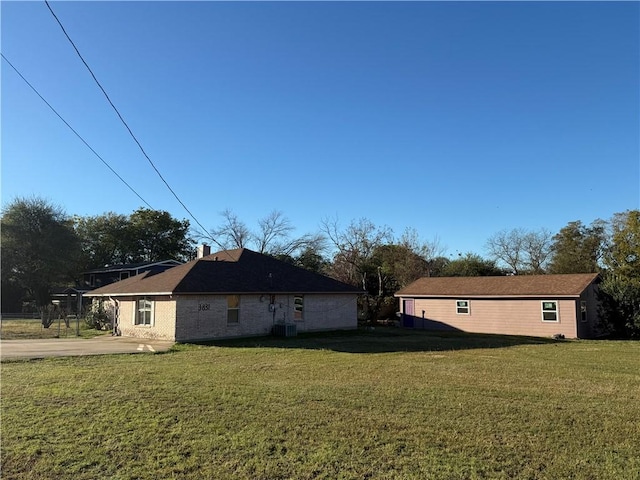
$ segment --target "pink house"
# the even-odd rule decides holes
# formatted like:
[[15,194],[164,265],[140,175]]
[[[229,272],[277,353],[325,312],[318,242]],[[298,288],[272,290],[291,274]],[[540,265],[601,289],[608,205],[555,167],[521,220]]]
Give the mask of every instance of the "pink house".
[[549,337],[560,333],[568,338],[590,338],[598,336],[598,309],[597,294],[598,274],[565,274],[561,275],[535,275],[480,277],[451,277],[421,278],[394,294],[399,298],[403,326],[413,328],[457,330],[466,332]]

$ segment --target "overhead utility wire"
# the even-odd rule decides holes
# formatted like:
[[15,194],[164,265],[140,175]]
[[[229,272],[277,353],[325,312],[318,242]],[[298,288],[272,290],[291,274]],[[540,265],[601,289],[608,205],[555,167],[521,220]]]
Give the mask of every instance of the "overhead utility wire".
[[[100,89],[115,112],[145,157],[162,181],[180,204],[204,232],[209,232],[197,219],[182,201],[168,183],[159,171],[153,162],[147,154],[127,123],[111,100],[109,96],[98,80],[93,72],[66,31],[64,27],[52,9],[48,1],[49,0],[44,0],[49,10],[59,25],[68,40]],[[213,238],[211,239],[219,245]]]
[[106,167],[121,181],[145,204],[153,211],[153,207],[130,185],[90,146],[87,142],[55,109],[38,91],[2,53],[0,53],[1,57],[7,62],[20,77],[61,120],[91,151],[95,156],[99,158]]

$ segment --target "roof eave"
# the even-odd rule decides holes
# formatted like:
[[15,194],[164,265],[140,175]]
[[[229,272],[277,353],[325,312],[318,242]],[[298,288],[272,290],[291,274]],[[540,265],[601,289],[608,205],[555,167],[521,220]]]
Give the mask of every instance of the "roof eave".
[[83,296],[90,297],[109,297],[132,296],[138,296],[145,295],[143,296],[152,295],[156,296],[165,295],[174,295],[174,292],[129,292],[121,293],[123,292],[101,293],[95,293],[90,292],[83,294]]
[[580,298],[581,294],[559,294],[555,293],[527,294],[497,295],[475,294],[468,294],[464,293],[456,294],[423,294],[401,293],[396,293],[393,297],[400,298],[404,297],[421,298],[475,298],[496,299],[519,298],[529,298],[533,299],[540,298]]

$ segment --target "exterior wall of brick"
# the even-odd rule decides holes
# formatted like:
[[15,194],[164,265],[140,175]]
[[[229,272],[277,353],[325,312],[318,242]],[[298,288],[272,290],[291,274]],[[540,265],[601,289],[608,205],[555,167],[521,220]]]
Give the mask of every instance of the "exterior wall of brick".
[[[175,339],[179,341],[191,341],[211,339],[266,335],[270,334],[275,323],[296,323],[298,331],[313,331],[357,328],[357,318],[356,295],[322,295],[310,294],[304,296],[303,320],[294,322],[294,295],[275,295],[273,299],[268,295],[240,295],[239,319],[238,323],[230,323],[227,318],[227,295],[180,295],[175,297],[177,307]],[[274,307],[270,307],[272,300]]]
[[153,302],[152,325],[135,325],[136,305],[138,297],[118,298],[118,327],[121,335],[130,337],[172,340],[176,340],[176,301],[168,296],[152,296]]
[[[578,338],[576,311],[579,307],[579,300],[573,299],[542,298],[536,299],[479,299],[461,297],[432,299],[416,298],[414,305],[414,328],[432,328],[455,329],[467,332],[548,337],[558,334],[562,334],[569,338]],[[543,300],[558,301],[558,322],[542,321],[541,304]],[[456,300],[469,300],[469,314],[457,314]]]
[[353,294],[334,295],[326,294],[319,294],[315,295],[303,295],[304,304],[302,320],[294,319],[294,296],[290,295],[285,297],[284,307],[286,314],[287,322],[297,324],[297,330],[301,332],[308,332],[330,330],[336,330],[357,329],[357,296]]

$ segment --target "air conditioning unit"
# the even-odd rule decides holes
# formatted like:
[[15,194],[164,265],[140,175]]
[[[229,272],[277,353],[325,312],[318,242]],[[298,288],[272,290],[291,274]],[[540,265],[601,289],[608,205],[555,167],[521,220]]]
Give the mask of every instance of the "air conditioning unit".
[[274,336],[285,337],[293,337],[297,336],[297,326],[294,324],[275,324],[273,327],[273,332]]

